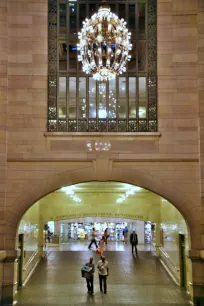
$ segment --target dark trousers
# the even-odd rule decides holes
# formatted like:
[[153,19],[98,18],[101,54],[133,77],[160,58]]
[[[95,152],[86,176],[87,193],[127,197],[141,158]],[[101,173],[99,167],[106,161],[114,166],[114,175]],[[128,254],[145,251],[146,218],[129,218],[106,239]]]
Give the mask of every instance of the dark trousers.
[[135,249],[135,253],[138,254],[137,248],[137,244],[133,242],[132,245],[132,254],[134,251],[134,247]]
[[87,278],[86,277],[87,285],[88,292],[94,292],[93,283],[94,278],[92,275],[89,279]]
[[91,248],[92,244],[94,243],[96,247],[97,248],[98,248],[97,243],[95,239],[92,239],[90,243],[88,248]]
[[103,286],[104,288],[104,293],[108,292],[107,291],[107,275],[100,275],[99,273],[99,277],[100,289],[101,293],[103,290]]

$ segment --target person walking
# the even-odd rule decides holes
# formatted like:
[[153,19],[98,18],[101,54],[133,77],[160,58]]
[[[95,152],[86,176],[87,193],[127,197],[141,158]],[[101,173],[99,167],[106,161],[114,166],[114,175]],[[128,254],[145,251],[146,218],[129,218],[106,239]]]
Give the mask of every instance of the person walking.
[[130,242],[132,246],[132,254],[134,252],[134,248],[135,248],[135,252],[137,256],[138,254],[137,248],[138,242],[138,236],[134,230],[133,232],[130,236]]
[[90,245],[89,243],[88,249],[91,249],[92,244],[94,243],[97,249],[98,247],[96,240],[97,232],[96,234],[95,228],[92,229],[91,238],[92,236],[91,240]]
[[98,262],[97,267],[99,275],[100,291],[105,293],[104,294],[108,293],[107,292],[107,278],[109,274],[108,261],[106,261],[105,256],[101,256],[101,260]]
[[109,236],[108,233],[108,228],[106,228],[103,235],[106,246],[107,244],[107,240]]
[[49,226],[47,229],[47,238],[49,244],[51,242],[52,232],[51,233]]
[[93,262],[93,258],[91,256],[89,262],[84,265],[87,266],[93,269],[88,273],[89,275],[86,279],[88,292],[86,293],[90,294],[94,294],[94,278],[95,266]]
[[124,241],[124,243],[127,243],[128,235],[128,230],[127,225],[123,231]]

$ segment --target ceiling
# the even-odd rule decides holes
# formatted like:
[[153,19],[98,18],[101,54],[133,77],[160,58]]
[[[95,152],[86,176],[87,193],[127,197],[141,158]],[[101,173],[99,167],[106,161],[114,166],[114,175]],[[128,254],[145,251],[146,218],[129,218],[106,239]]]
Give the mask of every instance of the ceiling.
[[[134,186],[129,184],[117,182],[85,182],[87,183],[82,183],[71,186],[69,187],[73,189],[74,193],[82,196],[82,194],[89,194],[87,193],[94,194],[103,194],[105,193],[114,195],[118,194],[118,197],[122,196],[121,195],[126,193],[131,187],[136,187]],[[148,190],[139,187],[137,191],[136,189],[133,195],[131,195],[131,198],[140,197],[158,197],[162,199],[161,197],[156,194],[155,194]],[[64,191],[60,189],[55,192],[57,193],[64,193]]]

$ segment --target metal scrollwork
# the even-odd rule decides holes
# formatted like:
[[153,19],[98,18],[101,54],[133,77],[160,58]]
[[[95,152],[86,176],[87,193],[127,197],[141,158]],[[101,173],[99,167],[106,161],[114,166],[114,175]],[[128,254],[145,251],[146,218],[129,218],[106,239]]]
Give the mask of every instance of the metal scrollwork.
[[[153,131],[151,132],[157,131],[157,0],[148,0],[148,120],[149,120],[148,124],[147,131]],[[143,129],[145,127],[141,127],[145,124],[140,122],[140,125],[139,130]]]
[[[49,0],[48,3],[48,64],[48,118],[48,131],[53,132],[57,131],[59,129],[61,130],[61,124],[62,123],[58,122],[58,129],[57,128],[57,121],[51,119],[57,119],[57,0]],[[66,129],[64,130],[62,131],[66,131]]]
[[[67,105],[64,117],[59,118],[58,115],[59,110],[58,99],[58,77],[58,47],[59,39],[63,38],[65,42],[67,38],[67,33],[58,35],[59,25],[58,19],[60,21],[58,14],[59,0],[48,0],[48,113],[47,128],[49,132],[114,132],[112,133],[121,132],[157,132],[157,121],[158,117],[157,112],[157,0],[146,0],[148,17],[147,18],[148,29],[146,38],[147,44],[147,55],[148,63],[146,72],[147,80],[148,102],[146,109],[147,113],[146,119],[139,118],[138,114],[133,118],[126,118],[122,119],[118,118],[118,115],[107,118],[89,117],[88,116],[78,118],[72,117],[74,119],[69,119],[68,111],[69,109]],[[77,96],[76,101],[77,108],[79,101]],[[135,76],[137,79],[137,68],[135,71]],[[116,97],[118,96],[118,92],[115,93]],[[87,103],[89,103],[89,99],[86,99]],[[66,74],[63,70],[63,76]],[[96,109],[96,114],[99,112]],[[127,74],[127,81],[128,79],[128,72]],[[79,78],[77,76],[77,83]],[[67,77],[68,80],[69,75]]]

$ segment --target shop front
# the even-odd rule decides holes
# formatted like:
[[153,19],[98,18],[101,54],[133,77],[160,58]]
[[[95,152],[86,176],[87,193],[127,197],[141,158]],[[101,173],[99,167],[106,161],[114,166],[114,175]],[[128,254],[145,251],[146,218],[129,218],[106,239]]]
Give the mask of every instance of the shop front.
[[123,231],[127,225],[129,235],[134,229],[138,235],[138,239],[140,244],[151,242],[152,233],[151,232],[151,221],[150,224],[150,233],[146,226],[146,222],[138,220],[125,219],[115,218],[102,218],[104,217],[96,218],[88,217],[86,218],[76,219],[72,219],[64,220],[60,221],[60,243],[67,243],[72,241],[76,241],[91,240],[91,235],[92,229],[95,228],[97,235],[96,240],[100,240],[103,235],[105,230],[108,229],[108,241],[115,241],[119,242],[124,240]]
[[61,229],[60,233],[61,243],[65,243],[72,240],[87,240],[91,238],[91,234],[92,228],[95,228],[97,235],[96,239],[99,240],[101,239],[103,235],[105,230],[108,229],[108,235],[109,235],[108,239],[111,241],[122,241],[123,239],[123,232],[124,228],[128,225],[127,222],[118,223],[114,222],[92,222],[88,223],[84,222],[83,223],[79,222],[63,222],[62,220],[61,225]]

